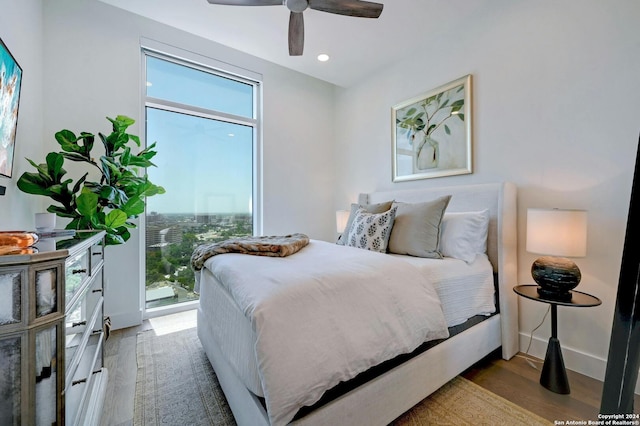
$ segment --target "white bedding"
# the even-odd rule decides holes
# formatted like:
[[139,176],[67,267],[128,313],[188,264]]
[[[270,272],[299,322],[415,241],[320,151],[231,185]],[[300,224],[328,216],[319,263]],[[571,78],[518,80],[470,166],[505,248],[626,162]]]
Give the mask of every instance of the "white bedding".
[[[382,254],[313,240],[309,245],[294,255],[283,258],[262,257],[239,254],[228,254],[211,257],[204,266],[224,287],[249,322],[255,335],[255,354],[263,392],[271,423],[277,425],[287,424],[301,407],[315,403],[327,389],[399,354],[410,352],[425,341],[447,337],[448,331],[438,296],[429,279],[416,268],[396,258]],[[322,360],[309,365],[309,359]],[[287,272],[283,274],[283,265],[287,265]],[[211,284],[202,279],[202,286]],[[202,288],[203,297],[208,292]]]
[[425,275],[429,277],[434,286],[442,304],[444,316],[448,327],[461,324],[476,315],[490,315],[496,312],[495,287],[492,266],[486,254],[478,254],[473,262],[468,264],[462,260],[452,258],[434,259],[397,255],[390,255],[398,258],[415,266]]
[[[492,267],[486,255],[478,255],[474,263],[468,264],[461,260],[449,258],[439,259],[428,259],[397,255],[390,255],[411,263],[424,273],[430,276],[440,299],[447,326],[457,325],[476,315],[488,315],[496,312]],[[209,337],[214,339],[220,349],[227,357],[237,376],[251,392],[263,398],[263,394],[254,351],[255,333],[243,313],[239,311],[228,293],[206,267],[202,272],[201,280],[205,283],[200,296],[200,309],[205,310],[206,316],[218,326],[212,328],[212,333]]]

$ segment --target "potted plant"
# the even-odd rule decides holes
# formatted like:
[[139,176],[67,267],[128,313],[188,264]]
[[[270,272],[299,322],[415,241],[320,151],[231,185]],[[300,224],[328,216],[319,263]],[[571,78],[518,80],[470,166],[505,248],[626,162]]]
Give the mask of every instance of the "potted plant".
[[[98,132],[98,137],[104,148],[104,153],[97,161],[92,155],[95,139],[93,134],[82,131],[78,137],[69,130],[61,130],[54,135],[62,150],[61,152],[52,152],[47,155],[45,163],[39,164],[27,159],[37,172],[24,172],[17,182],[18,188],[26,193],[46,196],[57,202],[46,209],[60,217],[71,219],[65,229],[88,230],[106,230],[106,245],[124,244],[130,237],[129,229],[137,226],[129,220],[145,212],[145,197],[164,193],[165,189],[150,182],[146,174],[140,175],[138,170],[155,165],[150,161],[156,153],[155,143],[135,154],[131,153],[130,141],[140,147],[140,138],[126,132],[127,128],[136,122],[130,118],[119,114],[115,119],[106,117],[112,124],[112,132],[107,135]],[[65,159],[86,164],[99,172],[99,181],[88,180],[88,171],[74,183],[73,179],[64,177],[67,172],[63,167]]]

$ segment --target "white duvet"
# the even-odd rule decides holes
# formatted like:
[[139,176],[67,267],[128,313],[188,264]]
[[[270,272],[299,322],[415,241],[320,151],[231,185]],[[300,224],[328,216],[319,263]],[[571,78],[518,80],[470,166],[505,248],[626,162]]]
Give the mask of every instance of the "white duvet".
[[211,257],[204,265],[226,288],[251,323],[256,333],[256,358],[271,425],[284,425],[291,421],[300,408],[317,402],[325,391],[381,362],[411,351],[425,341],[448,337],[448,331],[439,299],[429,279],[411,264],[384,254],[312,240],[309,245],[294,255],[282,258],[256,256],[241,254],[226,254]]

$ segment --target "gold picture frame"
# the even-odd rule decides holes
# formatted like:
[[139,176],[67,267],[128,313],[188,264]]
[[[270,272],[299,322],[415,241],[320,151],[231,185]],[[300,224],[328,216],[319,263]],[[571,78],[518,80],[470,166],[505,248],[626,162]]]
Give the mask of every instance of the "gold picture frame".
[[392,107],[392,160],[393,182],[439,177],[472,173],[472,134],[471,130],[472,78],[469,74]]

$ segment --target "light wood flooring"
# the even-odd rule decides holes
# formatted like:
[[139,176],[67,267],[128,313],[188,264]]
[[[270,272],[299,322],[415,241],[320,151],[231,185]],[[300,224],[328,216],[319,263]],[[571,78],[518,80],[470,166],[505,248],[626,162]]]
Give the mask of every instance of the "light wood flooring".
[[[538,384],[542,362],[533,358],[538,369],[532,368],[521,353],[507,362],[501,359],[498,354],[492,354],[463,373],[464,377],[516,404],[549,420],[551,425],[556,420],[597,420],[602,389],[602,382],[571,371],[567,372],[571,388],[571,395],[560,395],[549,391]],[[105,344],[105,365],[109,371],[109,379],[102,421],[102,426],[118,426],[133,425],[135,384],[137,367],[136,362],[136,336],[138,332],[151,329],[158,333],[167,333],[196,326],[196,310],[180,313],[146,320],[140,326],[114,331]],[[637,414],[640,404],[640,398],[636,396],[635,406]]]

